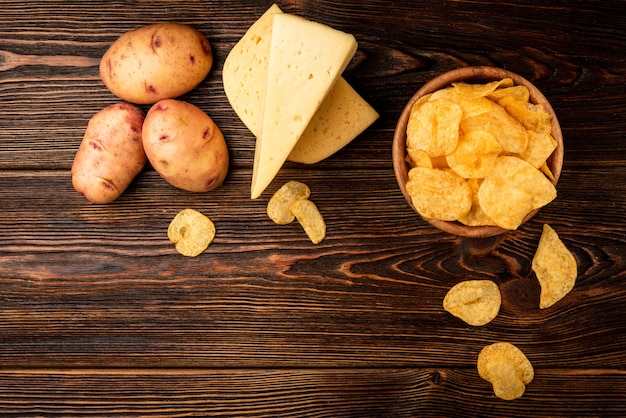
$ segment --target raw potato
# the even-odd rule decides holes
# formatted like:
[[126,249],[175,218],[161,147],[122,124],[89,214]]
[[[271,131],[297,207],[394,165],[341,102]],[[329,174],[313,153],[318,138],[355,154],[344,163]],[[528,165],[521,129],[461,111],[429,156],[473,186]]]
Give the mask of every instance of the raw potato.
[[229,155],[227,146],[221,131],[212,119],[203,111],[194,105],[180,100],[168,99],[156,103],[148,112],[143,125],[143,144],[148,159],[155,170],[169,183],[178,188],[193,192],[204,192],[212,190],[220,186],[224,180],[228,171],[229,163]]
[[71,171],[73,187],[90,201],[99,204],[110,203],[119,197],[145,165],[146,159],[142,143],[142,125],[144,121],[144,114],[139,108],[127,103],[118,103],[109,106],[96,113],[89,121],[81,144],[74,159]]
[[209,74],[213,61],[213,57],[210,43],[204,35],[191,26],[175,23],[161,23],[138,28],[121,35],[104,54],[100,63],[100,77],[108,89],[117,96],[129,102],[140,104],[153,104],[160,100],[177,97],[195,88]]

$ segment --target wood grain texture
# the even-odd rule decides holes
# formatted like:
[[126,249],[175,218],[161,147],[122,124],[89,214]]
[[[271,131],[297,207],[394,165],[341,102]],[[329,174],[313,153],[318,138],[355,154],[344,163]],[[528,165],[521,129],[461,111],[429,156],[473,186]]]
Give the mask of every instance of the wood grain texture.
[[[0,416],[305,416],[309,417],[624,416],[626,392],[626,138],[626,38],[623,2],[585,1],[300,1],[278,1],[282,9],[354,34],[360,46],[344,77],[381,113],[381,118],[352,144],[314,167],[288,163],[260,200],[248,199],[255,140],[231,110],[222,88],[221,73],[225,57],[247,28],[271,5],[271,1],[50,1],[0,3]],[[537,84],[558,114],[565,140],[565,161],[556,199],[525,226],[496,239],[480,241],[457,238],[435,230],[411,212],[395,181],[391,160],[393,129],[404,104],[422,84],[444,71],[467,65],[493,65],[512,70]],[[222,129],[231,153],[231,169],[223,186],[209,194],[192,194],[169,186],[148,165],[117,202],[105,206],[91,205],[71,187],[69,169],[91,114],[116,101],[97,76],[100,56],[120,34],[137,26],[164,21],[190,23],[208,36],[215,55],[214,68],[201,86],[183,97],[206,111]],[[552,225],[576,257],[579,273],[575,289],[550,309],[538,310],[539,287],[530,265],[544,223]],[[513,342],[527,354],[537,373],[523,398],[512,402],[499,401],[474,369],[479,349],[496,340]],[[277,227],[264,212],[270,193],[292,178],[307,183],[328,225],[327,239],[313,246],[297,223]],[[485,327],[470,327],[443,311],[442,300],[451,285],[467,279],[489,278],[499,283],[504,302],[497,318]],[[167,226],[176,213],[186,206],[198,209],[214,220],[218,236],[206,252],[193,260],[179,256],[166,237]]]

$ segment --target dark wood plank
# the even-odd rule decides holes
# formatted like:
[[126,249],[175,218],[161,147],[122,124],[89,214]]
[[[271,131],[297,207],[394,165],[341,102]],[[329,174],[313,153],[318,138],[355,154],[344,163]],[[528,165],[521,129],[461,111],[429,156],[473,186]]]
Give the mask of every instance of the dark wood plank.
[[542,370],[528,386],[524,397],[514,401],[504,402],[493,395],[489,384],[479,378],[474,370],[444,369],[408,369],[288,370],[282,369],[254,370],[151,370],[44,370],[4,371],[0,373],[0,408],[5,414],[83,416],[140,416],[144,417],[223,416],[280,417],[295,416],[318,417],[458,417],[477,416],[486,417],[519,416],[522,409],[524,416],[543,417],[559,416],[566,410],[568,416],[619,416],[626,413],[626,405],[620,401],[625,388],[623,371],[611,370]]

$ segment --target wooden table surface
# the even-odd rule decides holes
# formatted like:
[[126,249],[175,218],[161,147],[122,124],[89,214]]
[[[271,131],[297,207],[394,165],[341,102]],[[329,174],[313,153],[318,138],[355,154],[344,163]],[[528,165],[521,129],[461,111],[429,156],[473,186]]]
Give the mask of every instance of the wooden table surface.
[[[255,139],[235,116],[222,90],[222,68],[226,55],[251,24],[271,5],[271,1],[51,1],[0,2],[0,416],[300,416],[304,417],[625,416],[626,407],[626,2],[601,0],[441,1],[279,1],[282,9],[354,34],[360,46],[344,77],[380,112],[381,119],[350,145],[326,161],[312,166],[287,163],[262,198],[249,199]],[[427,81],[445,71],[469,65],[493,65],[511,70],[536,83],[551,102],[559,118],[565,140],[565,161],[556,199],[523,227],[485,244],[436,231],[412,212],[396,185],[391,160],[391,142],[396,121],[408,98]],[[201,85],[183,98],[205,110],[221,127],[230,149],[231,169],[222,188],[199,195],[172,188],[148,166],[120,199],[109,205],[91,205],[72,188],[69,170],[90,116],[117,100],[98,78],[99,57],[121,33],[141,25],[175,20],[195,26],[211,40],[215,58],[213,69]],[[572,292],[551,308],[538,310],[538,286],[530,265],[544,222],[552,225],[576,257],[580,275]],[[485,345],[506,340],[521,348],[535,367],[535,377],[522,397],[513,401],[500,400],[476,371],[477,354]],[[327,223],[327,237],[319,246],[310,243],[298,225],[276,226],[265,214],[269,194],[291,179],[307,182]],[[484,278],[497,281],[504,296],[497,319],[483,327],[471,327],[444,311],[441,303],[448,289],[461,280]],[[167,225],[178,211],[189,206],[210,216],[218,234],[206,253],[194,259],[180,256],[167,239]]]

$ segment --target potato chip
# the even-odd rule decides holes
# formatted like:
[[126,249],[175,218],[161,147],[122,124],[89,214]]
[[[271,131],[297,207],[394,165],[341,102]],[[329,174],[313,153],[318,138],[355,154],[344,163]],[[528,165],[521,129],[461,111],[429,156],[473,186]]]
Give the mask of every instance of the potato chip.
[[513,80],[510,78],[506,78],[486,83],[480,83],[476,84],[463,82],[455,82],[451,84],[459,97],[463,97],[467,99],[474,99],[487,96],[495,91],[496,89],[504,87],[509,87],[513,86]]
[[530,94],[529,89],[525,86],[521,85],[517,85],[513,86],[495,90],[487,95],[488,98],[497,102],[500,99],[504,97],[512,97],[518,100],[529,102],[530,98]]
[[451,221],[468,214],[472,204],[472,196],[470,187],[465,180],[451,171],[421,167],[417,167],[409,170],[409,179],[406,184],[406,189],[416,210],[425,218]]
[[544,224],[542,233],[539,244],[532,262],[532,268],[536,275],[540,284],[541,289],[540,296],[540,308],[542,309],[550,307],[560,300],[572,290],[575,284],[577,276],[577,265],[574,257],[561,240],[556,232],[548,224]]
[[534,370],[530,362],[521,350],[511,343],[505,342],[497,342],[483,348],[479,354],[477,364],[478,372],[481,378],[491,383],[496,396],[504,400],[513,400],[521,397],[524,393],[527,385],[531,383],[534,377]]
[[482,183],[478,191],[478,198],[480,206],[488,216],[500,227],[512,230],[517,228],[528,213],[549,203],[556,197],[556,190],[553,184],[537,169],[522,159],[514,156],[501,156],[496,159],[492,170]]
[[477,129],[467,132],[461,131],[459,141],[456,149],[450,154],[446,156],[446,160],[449,167],[455,172],[466,179],[471,178],[481,178],[486,176],[491,170],[495,161],[502,149],[501,145],[492,134],[484,130]]
[[177,214],[171,222],[168,228],[168,237],[172,243],[174,243],[177,251],[184,256],[195,257],[202,253],[214,239],[216,232],[213,222],[207,217],[198,211],[191,209],[184,209]]
[[407,150],[409,161],[410,167],[422,167],[433,168],[432,160],[425,151],[419,149],[409,148]]
[[528,144],[526,150],[521,153],[520,156],[536,168],[540,168],[557,147],[557,143],[553,136],[548,132],[544,133],[540,133],[533,131],[528,131]]
[[435,100],[431,99],[420,106],[411,111],[407,127],[407,147],[410,148],[424,150],[428,155],[432,157],[449,154],[456,148],[459,134],[459,128],[462,112],[458,104],[445,99]]
[[469,280],[458,283],[449,290],[444,299],[443,306],[446,311],[459,318],[468,324],[474,326],[481,326],[486,324],[493,320],[498,314],[501,304],[501,295],[497,284],[489,280]]
[[526,149],[528,141],[528,132],[520,122],[508,113],[503,107],[497,105],[489,111],[470,118],[464,119],[460,125],[462,129],[466,132],[477,129],[485,130],[491,133],[498,141],[502,147],[503,151],[514,154],[521,153]]
[[309,238],[315,245],[319,243],[326,237],[326,225],[324,220],[316,205],[311,201],[307,199],[300,199],[293,202],[290,206],[291,210]]
[[310,190],[307,185],[301,182],[293,181],[289,181],[279,188],[272,196],[268,202],[267,209],[268,216],[277,224],[281,225],[288,224],[294,221],[295,217],[290,208],[291,204],[296,200],[309,198],[310,194]]
[[506,96],[498,100],[498,104],[499,104],[528,130],[537,132],[538,133],[549,133],[551,130],[551,117],[549,113],[545,111],[542,105],[536,105],[527,101],[518,100],[515,98],[510,96]]
[[463,224],[469,226],[494,226],[496,225],[491,218],[487,216],[480,206],[478,199],[477,193],[481,183],[482,183],[483,179],[474,178],[466,180],[472,191],[472,205],[470,211],[465,216],[459,217],[458,221]]

